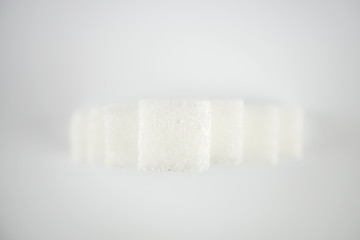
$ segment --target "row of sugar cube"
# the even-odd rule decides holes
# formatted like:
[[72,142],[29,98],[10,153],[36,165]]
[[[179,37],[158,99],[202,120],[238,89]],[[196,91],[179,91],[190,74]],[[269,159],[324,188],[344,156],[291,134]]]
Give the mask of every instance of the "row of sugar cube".
[[277,163],[279,159],[297,159],[301,157],[302,149],[302,136],[303,114],[301,109],[266,105],[244,105],[243,100],[215,100],[211,101],[193,100],[142,100],[137,104],[121,104],[95,108],[85,111],[78,111],[73,116],[71,126],[71,140],[73,159],[78,162],[104,163],[109,166],[134,167],[143,170],[170,171],[203,171],[208,170],[210,163]]

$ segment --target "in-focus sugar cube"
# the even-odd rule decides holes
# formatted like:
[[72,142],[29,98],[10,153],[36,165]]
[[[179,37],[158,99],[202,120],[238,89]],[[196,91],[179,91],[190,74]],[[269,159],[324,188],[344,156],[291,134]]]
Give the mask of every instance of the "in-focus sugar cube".
[[120,166],[125,167],[136,166],[137,162],[138,154],[138,130],[139,126],[138,115],[138,104],[122,104],[120,105],[108,106],[104,108],[105,130],[105,161],[106,165],[111,166]]
[[71,150],[72,154],[72,158],[76,163],[84,162],[86,161],[87,151],[87,112],[83,111],[78,111],[73,114],[71,121],[70,132]]
[[302,155],[303,128],[303,112],[301,108],[280,107],[279,110],[279,157],[282,159],[299,159]]
[[142,100],[139,104],[139,157],[138,168],[142,170],[171,171],[204,171],[209,169],[210,157],[211,107],[209,101],[190,101]]
[[211,102],[212,119],[211,126],[212,124],[211,137],[211,162],[216,163],[241,163],[243,156],[243,145],[244,129],[243,127],[244,123],[243,119],[244,111],[244,104],[242,100],[215,100]]
[[244,162],[251,163],[271,163],[275,164],[278,160],[278,147],[279,115],[278,108],[273,106],[253,105],[245,105],[244,126]]
[[89,110],[87,120],[87,158],[88,162],[94,163],[98,163],[103,164],[104,162],[104,112],[102,107],[97,107]]

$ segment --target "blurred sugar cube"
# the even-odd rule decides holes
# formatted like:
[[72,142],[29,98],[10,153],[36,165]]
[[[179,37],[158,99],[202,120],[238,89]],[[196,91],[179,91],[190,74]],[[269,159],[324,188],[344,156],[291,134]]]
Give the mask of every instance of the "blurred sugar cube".
[[279,110],[279,157],[282,159],[297,159],[301,158],[302,154],[303,128],[303,120],[304,116],[302,108],[288,107],[280,107]]
[[96,163],[103,164],[104,162],[104,111],[102,107],[91,108],[88,112],[87,121],[87,160],[92,163]]
[[108,106],[104,108],[105,134],[105,161],[106,165],[111,166],[120,166],[125,167],[136,166],[137,162],[138,154],[138,130],[139,126],[138,117],[138,104],[120,104],[118,105]]
[[274,164],[278,162],[279,122],[279,111],[277,107],[265,105],[245,105],[244,126],[244,161],[248,163],[270,163]]
[[211,163],[241,163],[243,156],[243,142],[244,130],[243,126],[244,104],[242,100],[212,100],[211,103],[212,110],[211,135]]

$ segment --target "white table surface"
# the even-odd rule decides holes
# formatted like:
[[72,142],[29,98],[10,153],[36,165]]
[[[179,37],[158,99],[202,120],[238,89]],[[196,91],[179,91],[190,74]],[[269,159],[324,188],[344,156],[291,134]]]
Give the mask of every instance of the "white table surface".
[[[3,240],[32,239],[261,239],[360,239],[360,234],[360,66],[360,4],[356,1],[210,1],[92,1],[5,1],[0,2],[0,236]],[[298,162],[283,162],[276,166],[212,166],[208,173],[166,173],[140,172],[128,169],[108,169],[100,166],[73,165],[70,159],[68,135],[69,119],[73,110],[80,107],[119,102],[134,102],[142,98],[232,98],[241,97],[248,102],[260,101],[303,106],[306,112],[305,151],[303,159]]]

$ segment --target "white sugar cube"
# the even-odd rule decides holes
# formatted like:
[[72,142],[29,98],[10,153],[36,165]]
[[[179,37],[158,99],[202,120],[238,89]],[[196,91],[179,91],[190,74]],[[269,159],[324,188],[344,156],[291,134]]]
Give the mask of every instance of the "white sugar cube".
[[279,157],[282,159],[299,159],[302,154],[302,146],[303,124],[303,111],[299,108],[281,107],[279,110]]
[[209,101],[177,101],[155,100],[142,100],[139,104],[139,157],[138,168],[142,170],[171,171],[203,171],[208,170],[210,157],[211,107]]
[[70,135],[71,147],[72,157],[74,161],[75,162],[79,163],[81,162],[85,162],[87,153],[87,143],[86,145],[87,139],[87,112],[83,111],[79,111],[74,113],[71,120]]
[[278,108],[273,106],[251,105],[245,105],[244,126],[244,162],[253,163],[271,163],[275,164],[278,160],[278,139],[279,121],[279,117]]
[[211,134],[211,162],[216,163],[241,163],[243,156],[243,137],[244,133],[243,126],[243,118],[244,106],[243,101],[239,100],[215,100],[211,102],[212,111]]
[[138,154],[138,130],[139,126],[138,117],[138,105],[132,104],[122,104],[120,105],[108,106],[104,108],[105,130],[105,161],[106,165],[111,166],[126,166],[124,167],[136,166],[137,162]]
[[95,107],[97,108],[93,108],[88,111],[87,126],[87,160],[92,163],[104,163],[104,115],[103,108],[101,107]]

